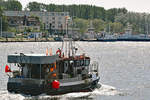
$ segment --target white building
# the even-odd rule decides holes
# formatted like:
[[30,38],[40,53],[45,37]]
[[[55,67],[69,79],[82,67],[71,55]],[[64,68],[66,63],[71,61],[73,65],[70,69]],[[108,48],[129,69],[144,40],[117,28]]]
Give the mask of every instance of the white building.
[[21,17],[25,16],[27,17],[31,16],[35,16],[39,17],[42,23],[44,24],[45,28],[45,29],[49,30],[51,28],[53,33],[59,33],[62,31],[60,30],[65,30],[66,26],[66,16],[69,16],[69,12],[47,12],[33,11],[29,12],[31,11],[4,11],[4,15],[10,17],[14,17],[12,16],[17,17]]

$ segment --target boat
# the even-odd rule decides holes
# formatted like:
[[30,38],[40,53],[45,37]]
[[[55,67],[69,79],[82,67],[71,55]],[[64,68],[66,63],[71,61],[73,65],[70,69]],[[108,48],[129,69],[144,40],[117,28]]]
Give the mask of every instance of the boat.
[[[91,58],[84,53],[82,54],[77,54],[77,52],[79,48],[76,48],[75,43],[71,38],[67,37],[65,37],[62,43],[62,47],[57,50],[55,54],[52,54],[52,48],[49,49],[51,50],[46,49],[46,53],[44,54],[26,54],[22,53],[18,54],[12,54],[8,55],[7,60],[10,65],[6,64],[5,71],[8,76],[9,76],[7,84],[7,89],[9,92],[22,93],[28,95],[39,95],[43,93],[45,93],[49,95],[56,95],[74,92],[88,92],[92,91],[96,88],[101,87],[98,83],[100,79],[98,71],[99,67],[97,62],[92,63]],[[13,66],[18,68],[18,70],[14,70],[12,71],[11,69]],[[49,53],[47,52],[50,51]]]
[[117,41],[150,41],[150,37],[148,35],[142,34],[132,34],[124,33],[126,34],[119,35],[117,39]]
[[[51,55],[43,54],[24,54],[22,53],[18,54],[14,54],[8,55],[8,63],[15,64],[20,69],[12,71],[11,72],[11,68],[7,65],[5,71],[8,75],[8,73],[12,73],[14,75],[9,75],[7,86],[7,90],[10,92],[20,93],[34,95],[38,95],[42,93],[46,93],[50,95],[55,95],[73,92],[84,92],[93,91],[96,87],[97,89],[99,79],[100,79],[98,75],[98,63],[90,64],[90,57],[89,57],[84,54],[80,55],[75,55],[72,51],[72,55],[68,55],[68,57],[63,53],[65,52],[60,52],[63,50],[58,49],[54,55],[50,54]],[[73,52],[77,50],[77,48],[72,48]]]
[[91,20],[90,23],[88,30],[87,28],[87,32],[85,32],[81,38],[80,42],[81,41],[96,41],[96,32],[94,31],[95,29],[93,26],[93,24]]
[[132,31],[132,24],[131,26],[128,22],[127,27],[125,30],[124,34],[122,34],[118,35],[117,40],[118,41],[150,41],[150,38],[148,34],[133,34]]
[[98,36],[97,39],[97,41],[108,42],[113,42],[117,41],[117,36],[116,35],[106,34],[101,35],[103,36]]

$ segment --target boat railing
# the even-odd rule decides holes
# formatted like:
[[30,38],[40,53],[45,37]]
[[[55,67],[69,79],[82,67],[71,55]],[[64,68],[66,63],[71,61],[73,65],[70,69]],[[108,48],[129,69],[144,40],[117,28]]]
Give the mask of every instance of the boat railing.
[[62,82],[72,82],[80,80],[82,80],[82,76],[80,75],[79,75],[75,77],[70,78],[72,77],[66,77],[60,80]]
[[25,78],[9,78],[9,82],[14,82],[26,84],[34,84],[32,83],[37,84],[41,84],[45,81],[43,79],[39,79],[41,80],[37,79]]
[[98,73],[99,67],[99,63],[97,61],[93,61],[93,63],[91,63],[89,67],[89,72],[91,73],[95,73],[93,72]]

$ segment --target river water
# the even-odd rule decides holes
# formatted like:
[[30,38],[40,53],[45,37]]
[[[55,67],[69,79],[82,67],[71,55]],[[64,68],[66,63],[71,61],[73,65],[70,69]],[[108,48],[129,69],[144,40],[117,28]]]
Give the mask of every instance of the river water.
[[[24,42],[17,43],[0,43],[0,100],[28,100],[35,99],[44,100],[42,99],[49,100],[67,100],[65,99],[72,100],[106,100],[149,100],[150,98],[150,46],[150,42],[76,42],[76,46],[79,47],[78,53],[79,51],[79,53],[83,52],[90,56],[93,62],[95,60],[99,62],[99,71],[101,79],[100,80],[99,84],[102,84],[102,87],[93,91],[94,92],[80,93],[70,93],[62,95],[56,96],[49,96],[44,94],[37,96],[32,96],[20,94],[8,93],[6,89],[7,87],[7,81],[8,77],[5,73],[4,70],[5,66],[7,63],[7,56],[8,54],[17,53],[45,53],[47,47],[48,48],[52,48],[54,54],[58,47],[62,47],[60,42],[30,42],[22,43]],[[12,69],[14,69],[13,66]]]

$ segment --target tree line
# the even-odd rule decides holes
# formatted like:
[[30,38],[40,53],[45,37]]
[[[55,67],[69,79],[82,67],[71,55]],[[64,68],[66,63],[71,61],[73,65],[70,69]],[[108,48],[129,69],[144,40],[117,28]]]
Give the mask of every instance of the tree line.
[[124,8],[115,8],[107,10],[106,11],[103,7],[99,7],[91,5],[60,5],[50,4],[46,4],[35,2],[31,2],[27,5],[26,9],[30,10],[31,11],[41,11],[56,12],[69,12],[70,16],[74,16],[78,18],[87,19],[101,19],[105,21],[110,21],[114,22],[114,17],[119,13],[125,13],[123,14],[127,13],[127,10]]
[[[74,21],[75,27],[80,28],[80,32],[83,33],[86,31],[89,26],[89,23],[91,19],[96,32],[103,31],[115,33],[119,33],[124,31],[127,26],[127,23],[131,24],[132,28],[134,33],[141,33],[145,34],[150,32],[150,24],[149,26],[150,20],[150,14],[144,13],[130,12],[125,8],[114,8],[106,10],[106,9],[102,7],[98,7],[93,5],[60,5],[50,4],[46,4],[35,2],[30,2],[26,7],[24,10],[33,11],[39,11],[58,12],[69,12],[70,16],[72,16],[72,17]],[[22,10],[22,6],[20,2],[16,0],[0,0],[0,16],[2,13],[2,11],[20,11]]]

